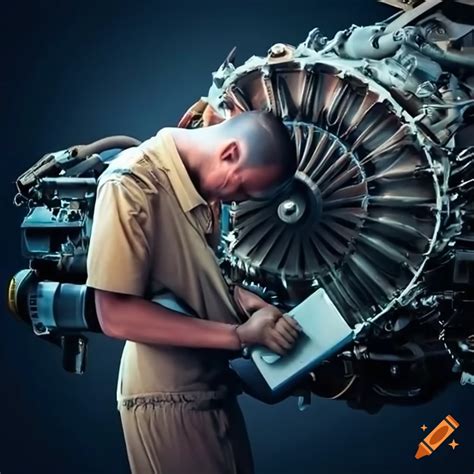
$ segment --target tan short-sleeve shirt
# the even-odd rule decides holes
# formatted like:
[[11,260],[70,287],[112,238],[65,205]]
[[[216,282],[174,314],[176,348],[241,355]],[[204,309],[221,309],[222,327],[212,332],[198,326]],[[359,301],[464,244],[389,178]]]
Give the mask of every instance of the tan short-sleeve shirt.
[[[123,151],[108,167],[99,179],[87,262],[88,276],[86,284],[90,287],[152,299],[164,287],[186,302],[200,318],[229,323],[241,322],[234,302],[219,268],[216,257],[206,238],[212,230],[212,214],[209,206],[196,190],[180,157],[169,129],[164,128],[155,136],[136,147]],[[178,347],[127,341],[122,354],[120,392],[124,396],[165,391],[215,390],[226,384],[229,376],[227,351]]]

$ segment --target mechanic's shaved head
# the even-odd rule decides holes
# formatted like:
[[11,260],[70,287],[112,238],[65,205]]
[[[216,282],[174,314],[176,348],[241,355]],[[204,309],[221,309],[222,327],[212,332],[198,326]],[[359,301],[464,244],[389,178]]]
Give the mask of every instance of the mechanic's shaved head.
[[213,169],[208,171],[208,175],[204,180],[204,187],[211,188],[210,192],[216,194],[221,200],[240,200],[264,198],[278,191],[281,186],[292,178],[296,170],[297,163],[295,147],[285,126],[282,121],[270,112],[256,111],[244,112],[214,126],[206,127],[214,146]]
[[247,167],[262,167],[276,165],[280,167],[285,176],[292,176],[296,170],[296,150],[290,138],[289,132],[281,120],[273,114],[269,112],[257,111],[248,111],[235,116],[218,125],[227,136],[237,138],[241,140],[245,143],[247,148],[244,155],[243,165]]
[[178,147],[192,177],[202,195],[209,199],[220,199],[225,201],[267,198],[276,193],[293,177],[297,166],[296,150],[289,133],[282,121],[270,112],[258,111],[248,111],[214,125],[195,129],[175,130]]

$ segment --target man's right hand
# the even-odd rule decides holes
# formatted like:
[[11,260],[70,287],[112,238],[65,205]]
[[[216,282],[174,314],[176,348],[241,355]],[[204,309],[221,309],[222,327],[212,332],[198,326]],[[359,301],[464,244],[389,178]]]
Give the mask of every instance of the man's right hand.
[[280,355],[285,355],[287,351],[292,348],[298,337],[299,333],[302,329],[298,322],[290,316],[286,314],[282,314],[277,308],[271,305],[267,305],[253,313],[251,317],[243,324],[237,327],[237,333],[242,343],[249,346],[256,345],[262,345],[274,352]]

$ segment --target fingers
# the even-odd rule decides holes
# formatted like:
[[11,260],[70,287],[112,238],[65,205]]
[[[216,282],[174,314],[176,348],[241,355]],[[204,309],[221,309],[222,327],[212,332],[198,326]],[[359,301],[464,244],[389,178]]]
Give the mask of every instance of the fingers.
[[297,339],[297,335],[295,335],[292,328],[288,329],[287,324],[288,323],[281,322],[280,323],[281,319],[275,326],[274,330],[286,341],[291,345],[293,345]]
[[296,339],[299,335],[301,326],[289,315],[285,315],[278,320],[275,327],[277,328],[282,335],[287,334],[291,335],[292,339]]
[[280,355],[285,355],[288,351],[292,349],[297,339],[284,328],[282,324],[278,324],[278,327],[273,328],[270,333],[267,342],[266,346],[275,352]]
[[296,321],[296,319],[288,314],[284,314],[285,319],[294,329],[298,331],[298,333],[303,331],[303,329],[301,325]]
[[259,313],[258,317],[254,322],[262,332],[260,341],[265,346],[277,354],[283,356],[293,347],[302,329],[298,322],[288,314],[284,314],[277,308],[270,305],[259,310],[253,315],[251,319]]
[[274,330],[272,336],[273,339],[281,348],[285,350],[285,352],[291,349],[293,345],[293,342],[290,342],[276,330]]

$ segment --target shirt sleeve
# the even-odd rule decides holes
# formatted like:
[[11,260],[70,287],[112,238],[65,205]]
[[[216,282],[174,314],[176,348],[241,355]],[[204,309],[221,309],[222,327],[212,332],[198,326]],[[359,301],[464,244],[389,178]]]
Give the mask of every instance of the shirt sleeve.
[[149,204],[145,193],[129,177],[124,177],[108,179],[99,183],[97,190],[90,241],[87,258],[87,271],[88,275],[86,285],[93,288],[114,292],[139,296],[144,296],[151,267],[151,236]]

